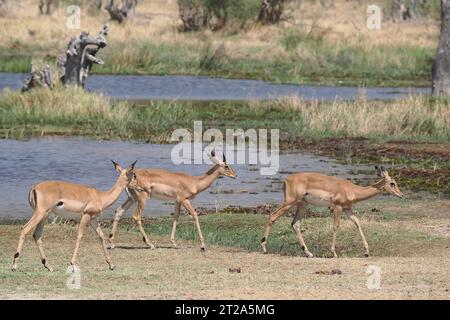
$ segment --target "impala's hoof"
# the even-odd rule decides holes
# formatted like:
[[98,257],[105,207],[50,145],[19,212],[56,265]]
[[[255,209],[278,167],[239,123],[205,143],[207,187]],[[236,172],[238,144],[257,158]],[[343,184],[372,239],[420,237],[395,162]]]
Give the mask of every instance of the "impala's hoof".
[[12,268],[11,266],[11,271],[14,272],[18,269],[16,268],[18,267],[14,266]]
[[265,254],[267,253],[266,245],[261,243],[262,253]]
[[115,265],[111,264],[110,266],[109,264],[109,268],[112,272],[115,268]]
[[53,268],[50,266],[45,266],[45,267],[49,272],[53,272]]
[[172,241],[171,240],[171,244],[173,248],[177,248],[178,246],[176,242]]
[[206,252],[206,248],[205,247],[201,247],[200,249],[202,252]]
[[366,257],[369,257],[369,253],[365,253],[364,256],[364,257],[368,258]]
[[306,257],[308,258],[312,258],[315,256],[310,252],[305,252]]

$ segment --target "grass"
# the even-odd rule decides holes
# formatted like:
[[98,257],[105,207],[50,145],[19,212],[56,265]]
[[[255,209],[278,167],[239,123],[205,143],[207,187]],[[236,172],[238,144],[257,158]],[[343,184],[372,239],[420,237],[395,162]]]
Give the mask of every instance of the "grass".
[[437,100],[419,96],[387,102],[359,100],[351,102],[310,102],[294,97],[273,101],[251,102],[149,102],[143,106],[121,101],[110,101],[103,96],[84,92],[78,88],[58,87],[52,91],[41,89],[23,93],[6,91],[0,97],[0,137],[21,139],[31,137],[59,135],[64,136],[87,136],[99,139],[116,139],[169,144],[172,131],[181,128],[193,129],[194,121],[202,120],[203,130],[214,128],[223,132],[227,129],[280,129],[280,146],[282,150],[298,149],[335,158],[347,163],[382,163],[390,166],[399,183],[413,190],[426,190],[436,193],[450,193],[449,175],[450,165],[448,156],[450,133],[450,111],[447,100]]
[[168,142],[172,131],[177,128],[192,128],[194,120],[203,120],[203,129],[214,128],[222,130],[229,128],[268,128],[281,129],[281,134],[288,134],[290,138],[363,137],[376,140],[393,139],[416,141],[447,142],[450,138],[450,111],[446,100],[434,100],[424,97],[415,97],[389,102],[359,100],[352,102],[310,102],[294,97],[281,99],[277,101],[236,103],[232,102],[151,102],[144,106],[131,104],[126,102],[112,102],[103,96],[84,92],[80,89],[59,87],[52,91],[44,89],[34,90],[23,94],[7,91],[0,96],[0,128],[3,132],[2,137],[21,137],[50,134],[89,135],[104,138],[136,139],[152,142]]
[[[204,31],[196,33],[183,33],[178,31],[179,24],[176,0],[169,4],[164,1],[153,1],[140,4],[134,21],[122,25],[112,24],[107,47],[99,53],[106,65],[93,67],[93,73],[138,74],[172,74],[217,76],[233,78],[250,78],[286,83],[318,83],[340,85],[379,86],[408,86],[429,85],[431,74],[431,65],[438,39],[438,21],[429,18],[413,23],[392,23],[386,19],[381,30],[371,32],[365,26],[367,4],[363,2],[340,1],[331,7],[323,8],[318,1],[293,2],[288,5],[289,19],[277,26],[266,26],[249,24],[242,30],[233,25],[219,32]],[[17,72],[28,72],[31,60],[38,59],[54,64],[56,57],[62,53],[70,37],[77,35],[79,30],[65,29],[66,14],[62,7],[51,17],[36,15],[35,2],[23,1],[23,9],[0,17],[0,71]],[[82,29],[97,33],[107,16],[105,12],[99,14],[104,19],[89,15],[86,9],[82,14]],[[23,24],[19,27],[16,20],[22,18]]]
[[[268,246],[270,254],[264,255],[259,252],[259,242],[267,217],[263,215],[234,214],[222,213],[199,217],[208,245],[206,253],[201,252],[192,220],[182,217],[177,234],[179,249],[172,249],[170,245],[170,222],[168,218],[146,221],[144,225],[156,246],[156,250],[149,250],[142,246],[139,232],[123,222],[120,226],[116,249],[109,251],[117,267],[114,273],[108,270],[97,239],[92,230],[86,230],[79,252],[78,261],[81,272],[81,288],[77,290],[66,289],[66,282],[70,274],[66,272],[76,237],[77,225],[46,225],[43,240],[48,260],[56,270],[51,274],[42,267],[36,247],[31,239],[26,240],[17,273],[9,270],[20,230],[20,224],[2,221],[0,225],[0,240],[2,247],[0,254],[0,298],[58,299],[147,299],[151,298],[230,299],[374,299],[446,299],[450,283],[441,262],[448,257],[449,233],[442,234],[425,227],[449,226],[448,216],[442,217],[449,200],[416,199],[402,202],[380,201],[367,203],[367,208],[374,206],[381,210],[377,218],[363,213],[359,215],[371,249],[372,257],[359,258],[363,252],[362,244],[350,222],[343,221],[338,237],[337,248],[341,257],[337,260],[328,258],[331,232],[331,217],[306,218],[302,223],[305,240],[317,258],[309,259],[299,256],[299,249],[289,224],[290,218],[281,218],[274,226]],[[367,290],[367,265],[379,266],[382,271],[381,290]],[[328,275],[334,269],[342,270],[340,275]],[[423,205],[430,208],[424,218]],[[241,273],[231,273],[229,269],[241,269]],[[402,212],[411,213],[405,221]],[[107,235],[110,225],[102,227]],[[440,203],[437,208],[432,203]]]
[[[262,215],[229,214],[223,213],[221,214],[202,216],[201,223],[206,243],[229,247],[234,247],[246,250],[260,252],[260,241],[267,222],[267,217]],[[407,248],[411,248],[418,253],[418,246],[429,246],[442,245],[441,239],[417,230],[412,230],[394,222],[385,223],[364,221],[362,226],[365,230],[366,239],[370,245],[371,251],[375,256],[402,256],[410,254]],[[328,258],[332,257],[330,249],[332,234],[332,219],[326,214],[323,218],[310,218],[302,221],[302,232],[309,250],[317,257]],[[269,253],[275,253],[283,255],[303,255],[291,227],[291,218],[281,218],[274,226],[268,244]],[[339,231],[338,244],[340,254],[344,257],[363,257],[364,249],[358,233],[352,222],[346,220]],[[181,219],[177,231],[177,238],[194,241],[198,239],[198,235],[192,220],[187,217]],[[171,234],[172,219],[168,218],[148,224],[147,229],[150,233],[162,236]]]

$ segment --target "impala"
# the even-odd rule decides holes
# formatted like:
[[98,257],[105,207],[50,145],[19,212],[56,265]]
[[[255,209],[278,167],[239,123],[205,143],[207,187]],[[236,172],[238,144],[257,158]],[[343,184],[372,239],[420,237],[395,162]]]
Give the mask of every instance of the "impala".
[[236,174],[233,168],[227,164],[225,156],[220,159],[213,150],[210,157],[214,165],[203,176],[193,176],[183,173],[167,171],[163,169],[136,169],[137,183],[143,192],[131,187],[127,188],[129,197],[121,206],[116,209],[112,230],[109,237],[111,248],[114,248],[114,240],[117,229],[118,223],[123,213],[129,209],[137,201],[137,206],[135,211],[133,217],[143,237],[143,240],[149,247],[154,248],[142,226],[141,219],[142,212],[147,200],[153,198],[164,200],[175,200],[175,210],[171,236],[171,244],[176,247],[175,237],[177,222],[180,215],[181,204],[185,207],[194,220],[201,244],[201,250],[205,250],[204,238],[201,230],[197,213],[190,202],[195,196],[206,189],[220,176],[225,176],[235,178]]
[[120,173],[116,182],[109,191],[103,192],[89,186],[76,184],[60,181],[45,181],[33,186],[29,192],[29,203],[34,212],[31,218],[23,227],[21,232],[18,246],[14,258],[12,269],[14,272],[17,268],[17,262],[19,258],[26,235],[36,226],[33,237],[37,245],[40,255],[42,264],[51,272],[52,268],[48,263],[45,255],[41,238],[45,222],[50,212],[54,213],[58,217],[80,219],[76,243],[71,262],[74,272],[76,265],[76,259],[79,247],[85,228],[88,223],[95,230],[100,240],[102,246],[103,252],[110,269],[113,270],[114,266],[107,251],[106,240],[100,227],[99,222],[99,217],[103,210],[113,205],[123,191],[128,186],[139,190],[139,186],[136,183],[136,177],[133,171],[136,161],[131,166],[126,169],[122,169],[120,165],[112,161],[116,170]]
[[387,171],[382,167],[375,166],[377,173],[382,179],[371,186],[363,187],[354,184],[347,180],[314,173],[298,173],[288,176],[284,183],[284,204],[269,216],[269,220],[266,227],[264,236],[261,241],[261,245],[264,253],[266,253],[266,245],[273,223],[291,208],[296,206],[297,210],[292,222],[293,230],[300,244],[301,248],[307,257],[313,257],[313,255],[308,249],[301,234],[300,225],[302,219],[305,215],[307,205],[323,206],[329,207],[334,215],[334,223],[331,250],[334,257],[338,257],[335,250],[336,236],[339,227],[342,211],[353,221],[359,232],[365,249],[365,257],[369,256],[369,247],[363,232],[358,218],[353,214],[352,209],[353,204],[371,198],[385,191],[402,199],[403,195],[394,179],[390,177]]

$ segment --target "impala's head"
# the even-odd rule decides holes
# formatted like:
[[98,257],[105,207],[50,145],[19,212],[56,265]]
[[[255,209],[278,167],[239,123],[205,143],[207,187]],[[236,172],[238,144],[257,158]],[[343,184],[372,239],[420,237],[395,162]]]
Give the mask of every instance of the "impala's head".
[[133,188],[138,190],[142,189],[138,184],[136,175],[134,171],[135,164],[137,163],[137,160],[130,165],[127,169],[123,169],[120,165],[112,160],[111,160],[114,166],[116,171],[120,174],[119,179],[123,179],[127,182],[127,187]]
[[374,166],[377,171],[377,175],[383,178],[384,184],[384,190],[389,193],[400,198],[403,198],[404,194],[402,192],[399,188],[395,180],[389,176],[389,175],[386,169],[382,166]]
[[224,154],[222,154],[222,157],[218,156],[214,149],[211,152],[210,158],[212,162],[216,165],[215,167],[218,171],[220,176],[225,176],[233,178],[237,178],[237,175],[233,168],[227,163],[226,158]]

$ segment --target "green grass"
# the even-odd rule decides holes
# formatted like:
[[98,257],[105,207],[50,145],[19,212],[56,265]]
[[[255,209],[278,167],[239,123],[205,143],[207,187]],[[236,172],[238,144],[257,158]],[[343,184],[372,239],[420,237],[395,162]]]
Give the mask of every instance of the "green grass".
[[404,99],[391,102],[366,101],[321,103],[317,102],[309,102],[296,98],[291,98],[275,101],[237,103],[239,102],[150,102],[144,105],[135,105],[125,102],[112,102],[100,95],[86,93],[80,89],[64,88],[59,87],[54,90],[34,90],[23,94],[7,91],[0,96],[0,124],[1,136],[18,138],[30,136],[51,134],[86,135],[102,138],[113,138],[140,140],[152,142],[168,142],[173,130],[179,128],[193,129],[193,121],[202,120],[204,129],[215,128],[222,130],[231,129],[267,128],[280,129],[282,135],[288,133],[288,139],[296,138],[363,137],[377,140],[390,139],[418,141],[447,142],[450,138],[450,112],[445,100],[434,100],[421,97]]
[[[156,44],[147,39],[136,43],[117,43],[102,50],[100,56],[106,63],[101,66],[95,66],[91,72],[105,74],[143,74],[166,75],[194,75],[217,76],[229,78],[261,79],[278,83],[315,83],[341,85],[370,86],[428,86],[431,78],[431,64],[435,52],[434,48],[414,47],[397,47],[379,46],[369,49],[362,46],[337,45],[325,42],[320,35],[298,33],[288,29],[280,40],[280,45],[285,49],[285,53],[270,57],[258,58],[257,51],[237,57],[231,55],[222,47],[213,46],[206,41],[201,45],[181,44]],[[25,47],[19,44],[16,48],[0,48],[0,72],[29,72],[31,59],[39,58],[51,63],[56,60],[56,55],[45,53],[39,48]]]
[[[206,243],[230,247],[234,247],[251,251],[261,251],[260,243],[267,221],[268,216],[255,214],[235,214],[221,213],[199,217]],[[373,255],[377,256],[404,255],[411,253],[406,249],[421,251],[428,245],[433,246],[440,243],[441,239],[406,227],[394,221],[388,223],[372,222],[363,221],[363,229]],[[332,234],[332,217],[327,213],[322,218],[307,218],[302,221],[302,234],[309,249],[316,257],[331,257],[330,249]],[[292,219],[288,217],[282,217],[274,225],[267,245],[269,253],[276,253],[284,255],[303,255],[290,224]],[[364,256],[364,249],[358,233],[352,222],[346,220],[341,223],[341,227],[339,231],[337,245],[340,255],[350,257]],[[161,218],[146,224],[146,230],[151,234],[170,237],[172,218]],[[192,219],[183,216],[177,228],[177,238],[188,240],[198,240],[198,236]]]
[[99,139],[115,139],[159,143],[169,143],[172,132],[180,128],[193,129],[194,121],[203,120],[203,129],[216,128],[223,132],[227,129],[280,129],[280,148],[289,150],[305,146],[301,141],[313,141],[313,150],[348,163],[381,163],[398,166],[392,169],[399,182],[412,190],[427,190],[433,192],[449,192],[448,176],[450,161],[425,153],[405,157],[402,151],[387,156],[368,146],[362,148],[352,144],[330,145],[329,140],[365,137],[370,140],[367,144],[396,140],[413,142],[440,143],[447,144],[450,138],[450,111],[446,100],[437,100],[421,97],[398,100],[391,102],[363,101],[328,103],[308,102],[295,98],[261,102],[150,102],[144,105],[134,105],[127,102],[110,101],[103,96],[87,93],[80,89],[58,87],[54,90],[33,90],[27,93],[7,92],[0,96],[0,138],[24,138],[49,135],[74,136],[87,136]]

